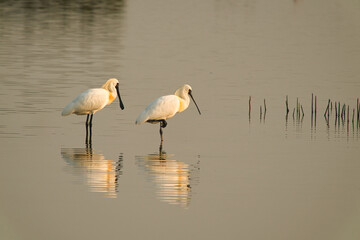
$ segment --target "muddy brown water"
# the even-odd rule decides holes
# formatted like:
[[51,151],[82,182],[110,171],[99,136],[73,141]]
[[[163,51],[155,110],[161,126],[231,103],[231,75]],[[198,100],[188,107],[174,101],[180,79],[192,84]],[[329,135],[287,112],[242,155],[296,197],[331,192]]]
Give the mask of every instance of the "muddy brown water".
[[[95,3],[91,1],[54,3],[45,4],[40,1],[1,1],[0,6],[0,141],[1,150],[0,173],[0,235],[2,239],[286,239],[359,239],[360,207],[359,127],[351,120],[360,91],[360,18],[358,1],[323,0],[315,2],[303,0],[249,1],[216,0],[206,1],[109,1]],[[60,117],[61,109],[79,93],[89,88],[99,87],[110,77],[118,77],[125,110],[120,110],[118,100],[94,115],[92,147],[85,145],[85,116]],[[184,83],[190,84],[202,114],[198,114],[194,104],[170,120],[164,131],[164,145],[161,153],[158,125],[134,125],[136,117],[155,97],[171,94]],[[327,123],[323,116],[329,99],[349,105],[351,119],[335,125],[334,108]],[[317,123],[311,124],[311,93],[317,96]],[[297,100],[303,105],[304,117],[301,121],[291,116]],[[285,95],[289,95],[290,115],[285,120]],[[259,114],[265,98],[267,107],[265,119]],[[252,97],[252,109],[250,119],[248,113],[248,96]]]

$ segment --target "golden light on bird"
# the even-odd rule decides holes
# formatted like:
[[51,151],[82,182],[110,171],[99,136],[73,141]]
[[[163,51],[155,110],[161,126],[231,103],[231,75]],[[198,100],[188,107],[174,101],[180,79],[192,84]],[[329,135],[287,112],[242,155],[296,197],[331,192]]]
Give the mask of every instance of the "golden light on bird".
[[192,95],[192,89],[190,85],[186,84],[181,87],[175,91],[174,95],[168,95],[160,97],[156,99],[146,107],[144,111],[138,116],[135,122],[138,125],[146,122],[155,124],[160,122],[160,130],[161,142],[163,142],[163,135],[162,128],[166,128],[167,124],[166,120],[174,116],[176,113],[181,112],[187,109],[190,103],[190,97],[194,102],[200,115],[201,114],[200,110],[197,104]]
[[[120,107],[123,111],[124,105],[121,98],[119,88],[119,82],[116,78],[112,78],[105,82],[105,83],[101,88],[97,88],[89,89],[80,94],[71,102],[66,106],[64,108],[62,112],[62,116],[67,116],[71,114],[82,115],[87,115],[86,124],[86,138],[85,142],[91,144],[92,132],[92,124],[93,114],[102,109],[106,106],[112,103],[116,98],[118,96],[120,103]],[[90,135],[88,134],[90,130]]]

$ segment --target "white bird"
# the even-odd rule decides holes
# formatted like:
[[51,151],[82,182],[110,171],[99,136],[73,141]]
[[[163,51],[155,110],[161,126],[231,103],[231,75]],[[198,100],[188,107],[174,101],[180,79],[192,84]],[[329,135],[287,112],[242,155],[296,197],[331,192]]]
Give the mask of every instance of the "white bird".
[[166,128],[167,124],[166,120],[174,116],[176,113],[181,112],[187,109],[189,105],[190,101],[190,97],[194,102],[200,115],[201,113],[192,95],[192,89],[190,85],[186,84],[181,87],[172,95],[163,96],[158,98],[148,105],[144,111],[138,116],[135,123],[138,125],[146,122],[155,124],[156,123],[160,123],[160,128],[161,144],[163,141],[163,135],[162,128]]
[[90,137],[89,142],[91,145],[92,125],[93,114],[98,111],[102,109],[107,105],[111,104],[116,98],[116,94],[119,98],[120,104],[120,108],[124,110],[124,106],[120,96],[119,87],[119,82],[116,78],[111,78],[100,88],[89,89],[85,91],[79,95],[62,110],[62,116],[67,116],[71,114],[82,115],[87,115],[86,124],[86,143],[88,143],[88,127],[90,130]]

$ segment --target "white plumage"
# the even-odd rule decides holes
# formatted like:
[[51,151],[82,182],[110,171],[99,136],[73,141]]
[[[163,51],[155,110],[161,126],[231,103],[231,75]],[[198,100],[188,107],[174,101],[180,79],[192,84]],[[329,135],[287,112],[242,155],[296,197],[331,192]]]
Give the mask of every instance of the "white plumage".
[[165,120],[172,117],[178,112],[180,105],[180,101],[181,101],[178,96],[172,95],[166,95],[168,96],[163,96],[159,98],[158,98],[148,105],[144,111],[140,114],[136,120],[136,124],[140,124],[144,123],[149,120],[159,120],[163,119]]
[[66,105],[62,112],[62,116],[67,116],[71,114],[82,115],[87,115],[86,124],[86,138],[85,142],[88,143],[88,127],[90,130],[90,134],[89,143],[91,144],[91,134],[93,114],[102,109],[107,105],[111,104],[115,100],[118,95],[120,103],[120,108],[124,110],[124,106],[120,96],[119,87],[119,82],[116,78],[111,78],[100,88],[89,89],[85,91],[76,97],[73,101]]
[[79,95],[62,110],[62,116],[67,116],[71,114],[82,115],[94,114],[96,112],[104,108],[105,106],[110,104],[116,98],[117,92],[119,97],[120,102],[120,106],[123,110],[123,104],[121,100],[120,95],[118,92],[118,85],[119,83],[117,79],[113,78],[107,81],[101,88],[88,89]]
[[62,116],[66,116],[71,114],[82,115],[93,114],[98,111],[105,107],[108,104],[109,100],[110,93],[106,90],[101,88],[96,88],[98,89],[90,89],[85,91],[79,95],[70,103],[64,108],[62,112]]
[[162,128],[166,128],[167,124],[166,120],[174,116],[176,113],[181,112],[187,109],[189,105],[190,101],[190,96],[195,104],[200,115],[201,113],[192,95],[192,89],[190,85],[186,84],[180,88],[172,95],[163,96],[158,98],[148,105],[145,109],[137,118],[135,122],[137,124],[141,124],[146,122],[153,123],[160,123],[160,129],[161,143],[163,139],[162,136]]

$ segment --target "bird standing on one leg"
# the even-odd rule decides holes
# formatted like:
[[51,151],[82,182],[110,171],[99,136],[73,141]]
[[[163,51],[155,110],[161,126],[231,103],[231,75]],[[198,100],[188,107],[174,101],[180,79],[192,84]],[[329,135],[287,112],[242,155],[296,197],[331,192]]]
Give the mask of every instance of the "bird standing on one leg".
[[174,95],[163,96],[155,100],[150,104],[146,108],[137,118],[135,123],[138,125],[146,122],[155,124],[156,123],[160,123],[160,131],[161,143],[160,148],[162,147],[163,137],[163,133],[162,129],[166,127],[167,125],[166,119],[173,117],[177,112],[181,112],[188,108],[190,101],[190,97],[194,102],[200,115],[201,113],[192,95],[192,89],[190,85],[185,84],[180,88],[176,91]]
[[[115,100],[118,95],[120,103],[120,108],[124,110],[124,106],[120,96],[119,87],[119,82],[116,78],[111,78],[100,88],[89,89],[85,91],[79,95],[62,110],[62,116],[67,116],[71,114],[82,115],[87,115],[86,122],[86,138],[85,142],[91,144],[92,136],[92,124],[93,114],[98,111],[102,109],[107,105],[111,104]],[[90,137],[88,134],[88,128],[90,132]]]

